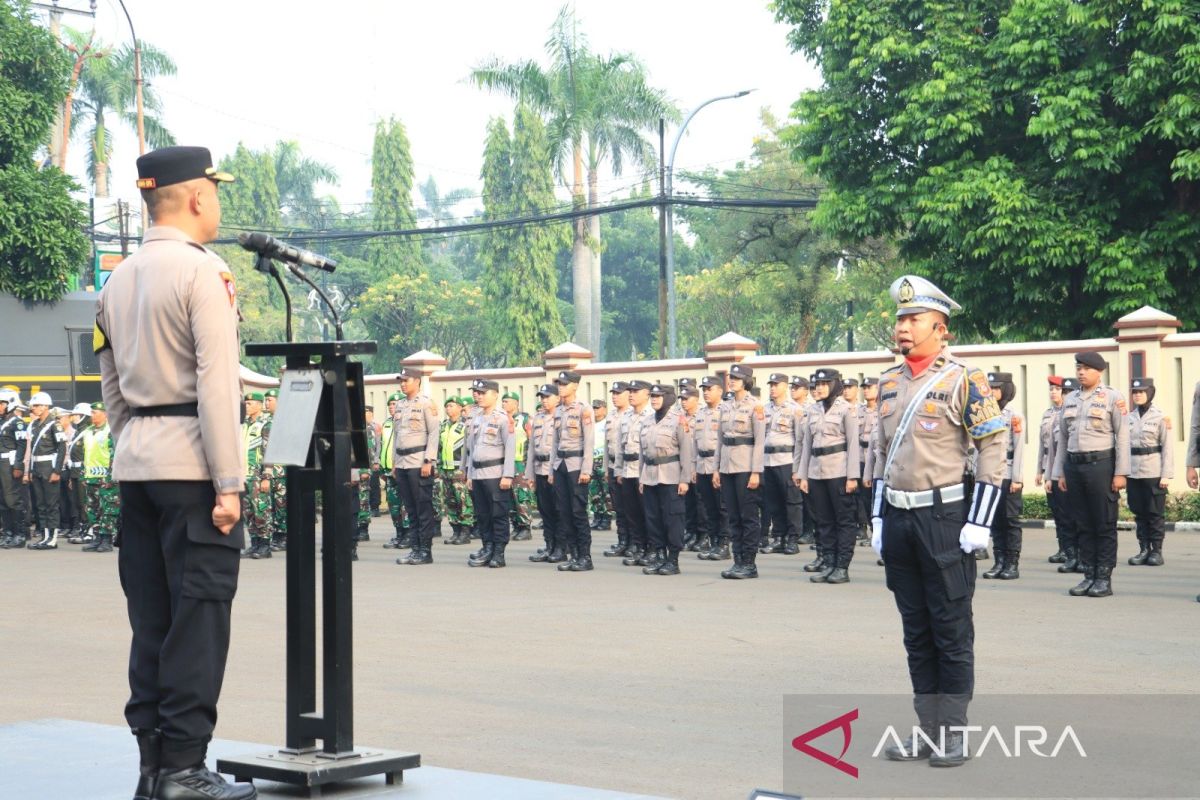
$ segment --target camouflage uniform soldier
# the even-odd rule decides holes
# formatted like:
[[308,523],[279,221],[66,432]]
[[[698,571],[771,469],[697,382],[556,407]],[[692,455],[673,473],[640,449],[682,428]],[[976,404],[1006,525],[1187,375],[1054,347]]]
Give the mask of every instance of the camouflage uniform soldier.
[[589,509],[592,519],[591,530],[610,530],[613,513],[612,499],[610,495],[605,465],[607,404],[601,399],[597,399],[592,401],[595,424],[592,479],[589,484]]
[[453,533],[451,538],[443,540],[445,544],[457,545],[470,543],[470,531],[474,524],[473,506],[465,484],[465,474],[462,468],[466,429],[462,398],[450,396],[443,405],[447,416],[440,424],[437,466],[437,478],[434,495],[435,513],[438,519],[448,519]]
[[502,396],[502,408],[513,422],[515,441],[515,474],[513,492],[514,501],[510,516],[513,531],[511,540],[528,540],[532,538],[531,529],[532,520],[531,505],[534,499],[529,483],[525,480],[525,472],[530,432],[530,416],[519,409],[520,396],[516,393],[509,391]]
[[264,463],[268,420],[262,415],[263,395],[257,391],[244,394],[246,409],[246,419],[242,426],[242,440],[246,455],[245,492],[242,496],[242,516],[246,520],[251,539],[250,545],[242,555],[251,559],[271,558],[270,482],[264,471]]
[[[281,465],[272,465],[266,468],[270,483],[270,498],[272,533],[270,550],[275,551],[286,550],[287,533],[286,526],[287,521],[286,498],[286,469]],[[268,419],[264,443],[269,440],[269,435],[278,402],[278,389],[269,389],[264,393],[265,415]]]
[[119,517],[120,505],[119,490],[112,477],[111,461],[113,450],[113,441],[104,403],[98,402],[91,405],[92,423],[83,435],[83,477],[87,500],[87,525],[93,528],[95,539],[81,549],[86,552],[112,552]]

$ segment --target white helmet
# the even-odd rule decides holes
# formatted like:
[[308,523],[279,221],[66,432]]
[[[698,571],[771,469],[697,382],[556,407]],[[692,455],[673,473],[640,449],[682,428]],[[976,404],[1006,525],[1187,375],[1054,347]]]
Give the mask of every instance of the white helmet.
[[17,393],[9,389],[0,389],[0,403],[6,403],[14,407],[19,401]]
[[73,415],[78,415],[86,417],[90,417],[92,414],[92,409],[89,404],[81,402],[76,405],[70,412]]
[[52,401],[50,395],[45,392],[39,392],[32,395],[28,404],[30,406],[52,406]]

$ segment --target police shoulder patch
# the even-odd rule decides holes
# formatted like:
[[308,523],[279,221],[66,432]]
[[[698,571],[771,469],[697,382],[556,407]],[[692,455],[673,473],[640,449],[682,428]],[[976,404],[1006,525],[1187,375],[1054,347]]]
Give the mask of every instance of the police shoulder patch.
[[94,324],[92,342],[93,352],[97,355],[106,349],[111,347],[105,332],[97,320]]
[[762,420],[765,418],[765,410],[763,404],[759,403],[755,405],[754,413],[757,420]]
[[1013,414],[1011,422],[1011,426],[1013,434],[1022,434],[1024,425],[1023,418],[1018,414]]
[[1167,430],[1172,430],[1172,425],[1171,418],[1168,416],[1163,416],[1163,424]]
[[235,304],[236,298],[236,291],[235,280],[233,274],[227,271],[221,271],[219,274],[225,288],[231,306]]
[[970,436],[975,439],[982,439],[1006,429],[1008,425],[998,403],[992,396],[990,387],[984,374],[978,370],[971,370],[966,385],[967,393],[962,412],[962,421]]

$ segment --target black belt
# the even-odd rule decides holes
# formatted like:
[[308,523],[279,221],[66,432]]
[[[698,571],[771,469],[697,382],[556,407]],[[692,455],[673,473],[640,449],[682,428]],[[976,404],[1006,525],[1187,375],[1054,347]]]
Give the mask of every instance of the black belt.
[[504,464],[505,460],[504,458],[500,458],[483,461],[474,461],[472,466],[476,469],[482,469],[496,466],[500,466]]
[[623,454],[623,462],[635,462],[640,460],[640,454],[633,453],[635,454]]
[[679,454],[667,456],[660,458],[651,458],[647,457],[644,461],[647,466],[654,466],[672,463],[679,462],[680,458]]
[[841,444],[825,447],[814,448],[811,452],[811,456],[818,457],[847,451],[847,444],[843,442]]
[[395,450],[395,455],[400,456],[404,456],[422,452],[426,449],[424,445],[400,449]]
[[566,458],[582,457],[585,451],[581,450],[569,451],[563,451],[561,450],[557,451],[557,457],[565,459]]
[[198,402],[184,403],[150,406],[131,409],[131,416],[136,417],[170,416],[177,417],[198,417]]
[[1093,463],[1113,459],[1115,455],[1114,449],[1105,451],[1092,451],[1075,453],[1071,452],[1066,453],[1068,462],[1076,465]]
[[697,455],[702,458],[708,458],[716,455],[715,450],[704,451],[706,450],[698,450]]
[[861,448],[868,448],[869,446],[869,440],[858,439],[860,447]]
[[535,462],[541,463],[550,461],[550,455],[539,455],[535,454]]
[[787,446],[778,445],[774,446],[767,446],[763,449],[765,454],[791,453],[794,452],[794,446]]
[[1009,449],[1006,453],[1006,459],[1010,461],[1014,458],[1014,451]]
[[733,437],[729,436],[724,436],[722,442],[724,446],[733,446],[754,445],[754,438],[751,436]]
[[1156,446],[1152,447],[1131,447],[1131,455],[1140,456],[1153,454],[1162,452],[1162,446]]

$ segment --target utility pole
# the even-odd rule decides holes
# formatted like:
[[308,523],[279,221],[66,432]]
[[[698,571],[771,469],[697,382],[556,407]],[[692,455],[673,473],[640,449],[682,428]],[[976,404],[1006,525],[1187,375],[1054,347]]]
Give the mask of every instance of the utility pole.
[[667,280],[668,282],[667,237],[667,206],[665,156],[665,119],[660,116],[659,129],[660,148],[659,171],[659,195],[660,199],[659,214],[659,283],[658,287],[659,301],[659,342],[658,355],[660,359],[665,359],[668,335],[668,316],[667,311],[668,303]]
[[[48,144],[49,162],[65,169],[63,159],[66,149],[66,139],[69,135],[69,131],[65,130],[65,116],[67,112],[65,104],[58,108]],[[51,3],[34,2],[29,5],[49,12],[49,30],[56,42],[61,43],[61,26],[63,14],[68,13],[95,18],[96,0],[90,1],[90,11],[61,7],[57,0],[51,0]]]
[[[125,15],[129,26],[134,48],[134,79],[136,110],[136,117],[139,147],[139,156],[145,154],[145,139],[143,93],[143,79],[141,65],[141,48],[130,16],[123,0],[118,0]],[[147,207],[143,201],[141,211],[142,228],[143,234],[149,220]]]
[[127,201],[117,199],[117,214],[118,218],[119,234],[121,245],[122,258],[128,257],[129,253],[129,211]]

